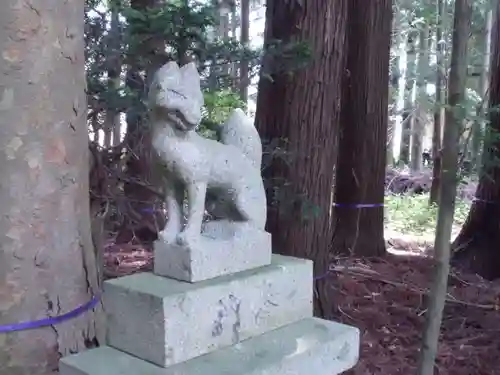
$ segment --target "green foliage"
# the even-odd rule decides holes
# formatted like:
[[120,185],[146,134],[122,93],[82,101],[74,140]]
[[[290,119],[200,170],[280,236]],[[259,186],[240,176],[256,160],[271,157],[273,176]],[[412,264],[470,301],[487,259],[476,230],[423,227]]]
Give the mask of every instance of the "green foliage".
[[[236,65],[242,60],[248,61],[251,74],[255,74],[255,67],[260,60],[260,51],[241,45],[236,38],[219,38],[217,33],[218,21],[218,9],[215,1],[173,1],[163,2],[157,7],[148,9],[132,8],[130,3],[120,0],[115,0],[109,10],[101,0],[86,0],[85,23],[87,89],[91,128],[97,131],[104,118],[104,111],[110,109],[120,112],[134,113],[135,118],[144,117],[146,108],[145,103],[148,84],[152,72],[169,60],[175,60],[180,63],[187,59],[195,61],[202,77],[201,84],[205,92],[206,114],[199,130],[211,135],[216,125],[224,122],[232,109],[244,106],[236,94]],[[112,84],[108,78],[108,70],[118,68],[121,79]],[[111,12],[119,12],[119,21],[118,30],[112,30]]]
[[[129,54],[142,59],[141,65],[146,68],[151,59],[176,60],[180,62],[184,55],[190,52],[199,56],[200,52],[208,48],[207,34],[210,28],[216,26],[215,10],[213,6],[197,3],[189,8],[177,2],[166,2],[162,7],[144,10],[139,10],[128,7],[124,8],[122,12],[128,23],[127,34],[127,43],[129,47]],[[166,49],[159,47],[166,44]]]
[[216,91],[204,90],[204,97],[205,105],[202,122],[201,121],[199,132],[208,137],[213,138],[217,138],[217,130],[220,124],[224,123],[228,118],[233,110],[237,108],[241,108],[244,109],[246,104],[242,101],[237,93],[229,89],[219,90]]
[[[414,236],[420,236],[433,235],[436,227],[437,211],[437,205],[429,205],[429,194],[421,194],[423,195],[403,196],[390,195],[385,197],[385,217],[386,225],[391,231]],[[457,200],[455,209],[454,224],[457,228],[465,222],[469,211],[470,204],[463,201]]]

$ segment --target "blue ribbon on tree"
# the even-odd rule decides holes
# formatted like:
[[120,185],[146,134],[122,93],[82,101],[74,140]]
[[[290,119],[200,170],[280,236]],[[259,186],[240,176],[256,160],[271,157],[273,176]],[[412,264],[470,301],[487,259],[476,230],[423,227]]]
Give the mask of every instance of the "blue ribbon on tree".
[[344,207],[349,208],[347,207],[354,208],[368,208],[383,207],[384,205],[384,203],[372,204],[361,204],[337,203],[333,203],[333,206],[338,207]]
[[489,200],[482,199],[477,197],[474,197],[472,201],[475,202],[479,202],[487,204],[496,205],[498,205],[498,202],[493,201]]
[[75,318],[88,311],[94,308],[98,304],[100,300],[100,296],[94,296],[90,301],[86,303],[67,313],[53,317],[32,321],[18,323],[7,325],[0,325],[0,333],[5,333],[28,330],[44,327],[55,325]]

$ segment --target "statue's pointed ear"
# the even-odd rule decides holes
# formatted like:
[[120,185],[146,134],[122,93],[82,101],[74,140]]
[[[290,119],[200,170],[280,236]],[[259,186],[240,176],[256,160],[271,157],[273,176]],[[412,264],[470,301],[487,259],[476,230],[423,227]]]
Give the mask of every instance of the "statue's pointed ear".
[[203,103],[203,95],[201,91],[201,87],[200,76],[198,71],[194,62],[189,62],[191,63],[186,64],[180,68],[180,70],[182,77],[182,82],[183,86],[187,92],[189,92],[188,96],[192,99],[197,101]]
[[169,61],[160,68],[159,71],[160,72],[163,74],[168,74],[170,75],[175,74],[179,74],[179,68],[178,64],[174,61]]
[[163,65],[155,74],[154,80],[156,81],[173,80],[177,82],[179,81],[181,77],[181,73],[179,67],[175,61],[170,61]]
[[199,87],[200,85],[200,78],[196,66],[194,62],[189,62],[191,63],[186,64],[180,68],[180,72],[184,81],[185,82],[190,84],[197,85],[194,87]]

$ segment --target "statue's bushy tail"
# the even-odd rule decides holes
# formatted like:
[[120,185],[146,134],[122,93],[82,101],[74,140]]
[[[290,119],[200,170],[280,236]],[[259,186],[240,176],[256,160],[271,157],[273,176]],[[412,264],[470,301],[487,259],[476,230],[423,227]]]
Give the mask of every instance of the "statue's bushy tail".
[[251,118],[250,118],[240,109],[235,109],[225,123],[221,125],[220,134],[219,133],[221,142],[228,145],[232,145],[240,149],[243,153],[257,168],[261,169],[262,157],[262,144],[258,133]]

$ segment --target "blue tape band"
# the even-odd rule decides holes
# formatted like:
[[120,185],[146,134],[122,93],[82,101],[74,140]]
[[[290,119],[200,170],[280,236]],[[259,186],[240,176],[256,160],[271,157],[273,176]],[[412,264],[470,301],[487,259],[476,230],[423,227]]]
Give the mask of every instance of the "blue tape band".
[[7,325],[0,325],[0,333],[5,333],[28,330],[49,326],[58,324],[71,319],[75,318],[84,313],[94,308],[98,303],[100,299],[100,296],[95,296],[88,302],[69,312],[62,315],[57,316],[33,321],[18,323]]
[[326,273],[322,275],[315,277],[314,276],[314,281],[317,281],[325,278],[331,274],[330,270],[329,272]]
[[487,200],[476,197],[471,201],[475,202],[479,202],[488,204],[497,205],[498,205],[498,202]]
[[337,203],[333,203],[333,206],[338,207],[342,207],[361,208],[368,208],[383,207],[384,205],[384,203],[374,204],[349,204]]

